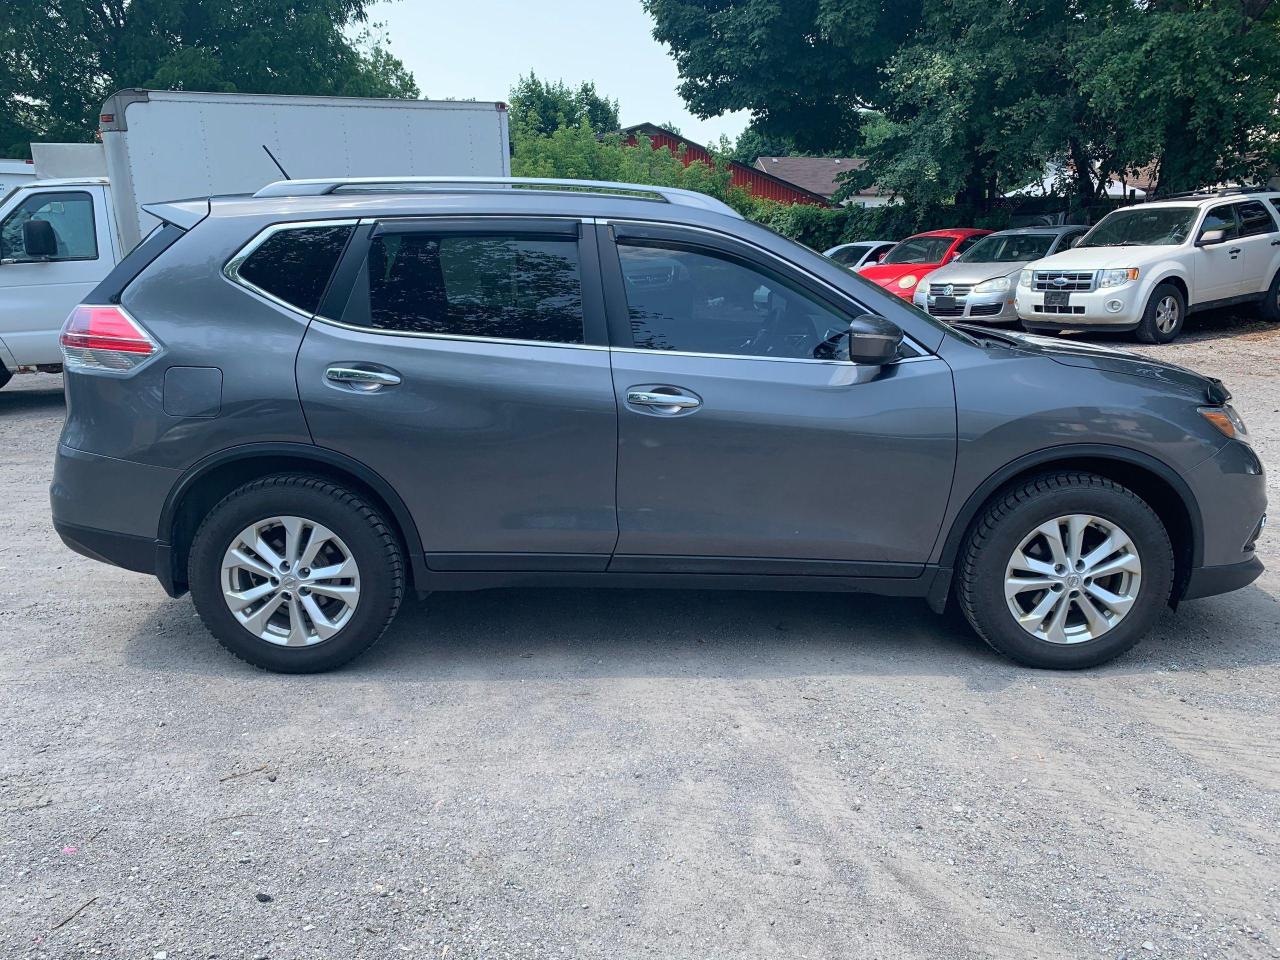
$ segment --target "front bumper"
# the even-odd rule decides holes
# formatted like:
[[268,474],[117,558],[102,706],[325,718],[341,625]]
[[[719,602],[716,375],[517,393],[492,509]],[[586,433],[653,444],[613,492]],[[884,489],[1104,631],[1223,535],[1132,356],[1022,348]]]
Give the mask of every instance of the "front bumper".
[[1266,480],[1261,462],[1251,447],[1239,441],[1229,441],[1215,454],[1186,474],[1199,508],[1202,534],[1200,556],[1179,599],[1190,599],[1215,595],[1238,589],[1254,581],[1265,569],[1254,548],[1263,532],[1267,508]]
[[937,304],[937,297],[926,293],[921,289],[917,289],[913,302],[915,306],[938,319],[951,322],[965,320],[981,323],[1011,323],[1019,321],[1019,317],[1014,300],[1008,292],[976,294],[955,298],[955,307],[941,309]]
[[1136,281],[1121,286],[1087,291],[1071,291],[1068,306],[1045,306],[1046,292],[1019,287],[1016,292],[1015,305],[1017,314],[1027,325],[1047,329],[1066,329],[1080,327],[1106,327],[1124,330],[1136,327],[1141,320],[1145,304],[1141,289]]
[[1266,570],[1260,559],[1255,556],[1248,560],[1233,564],[1199,568],[1192,571],[1181,599],[1188,600],[1224,594],[1244,587],[1253,582]]

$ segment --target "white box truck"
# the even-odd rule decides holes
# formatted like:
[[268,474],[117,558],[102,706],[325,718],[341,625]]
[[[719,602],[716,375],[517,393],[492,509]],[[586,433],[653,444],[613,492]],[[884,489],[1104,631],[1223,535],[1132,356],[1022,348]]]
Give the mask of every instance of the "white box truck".
[[[34,178],[19,183],[0,204],[0,387],[17,371],[60,369],[58,334],[67,314],[157,222],[142,209],[149,204],[194,197],[251,193],[274,181],[287,178],[439,176],[509,176],[510,150],[506,104],[492,102],[425,101],[130,90],[121,91],[105,101],[100,118],[101,144],[33,144]],[[41,219],[52,224],[57,250],[27,253],[25,222]]]

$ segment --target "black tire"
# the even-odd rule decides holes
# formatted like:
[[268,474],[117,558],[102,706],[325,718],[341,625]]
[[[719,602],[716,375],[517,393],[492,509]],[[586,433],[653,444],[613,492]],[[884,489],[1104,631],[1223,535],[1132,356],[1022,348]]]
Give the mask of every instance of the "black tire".
[[1280,272],[1274,277],[1258,308],[1258,313],[1263,320],[1274,323],[1280,323]]
[[[1042,475],[998,493],[984,508],[975,521],[961,551],[956,593],[963,613],[980,636],[997,651],[1025,665],[1051,669],[1082,669],[1104,663],[1132,648],[1148,633],[1171,594],[1174,566],[1172,547],[1164,526],[1149,505],[1130,490],[1106,478],[1087,473],[1065,472]],[[1022,543],[1039,525],[1074,514],[1086,514],[1116,525],[1127,534],[1143,567],[1133,604],[1119,622],[1098,637],[1071,643],[1055,643],[1033,636],[1017,622],[1004,593],[1006,566]],[[1077,600],[1068,615],[1084,620]]]
[[[383,516],[358,495],[322,478],[285,474],[263,478],[234,490],[211,510],[196,532],[189,555],[188,580],[196,609],[207,628],[234,655],[258,667],[284,673],[310,673],[333,669],[362,653],[379,639],[397,612],[405,589],[404,560],[398,539]],[[284,646],[262,638],[244,627],[231,611],[223,594],[222,559],[237,536],[252,524],[277,516],[295,516],[329,528],[349,551],[359,570],[359,596],[345,623],[331,636],[307,646]]]
[[0,365],[0,388],[2,388],[13,378],[13,373],[6,368],[1,362]]
[[[1134,333],[1135,338],[1142,343],[1157,344],[1170,342],[1180,334],[1186,318],[1186,299],[1176,285],[1163,283],[1155,288],[1150,297],[1140,322]],[[1176,311],[1176,317],[1171,327],[1161,330],[1157,317],[1169,300]]]

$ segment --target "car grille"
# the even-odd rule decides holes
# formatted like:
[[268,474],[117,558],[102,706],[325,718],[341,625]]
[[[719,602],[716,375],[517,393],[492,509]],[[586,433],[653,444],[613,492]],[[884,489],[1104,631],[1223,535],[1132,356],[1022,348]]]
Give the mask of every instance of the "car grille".
[[948,308],[944,308],[933,305],[927,307],[927,311],[931,316],[942,317],[959,317],[964,314],[964,305],[958,305]]
[[968,296],[973,285],[967,284],[957,284],[949,285],[953,288],[951,292],[946,291],[948,284],[942,283],[931,283],[929,289],[929,294],[933,296],[946,295],[954,296],[958,298],[964,298]]
[[1033,274],[1033,289],[1040,291],[1090,291],[1094,289],[1094,272],[1046,271],[1036,270]]
[[973,305],[970,309],[970,316],[989,316],[999,314],[1003,308],[1003,303],[993,303],[991,304],[981,304]]
[[1038,305],[1033,308],[1036,313],[1051,314],[1083,314],[1086,309],[1082,306],[1042,306]]

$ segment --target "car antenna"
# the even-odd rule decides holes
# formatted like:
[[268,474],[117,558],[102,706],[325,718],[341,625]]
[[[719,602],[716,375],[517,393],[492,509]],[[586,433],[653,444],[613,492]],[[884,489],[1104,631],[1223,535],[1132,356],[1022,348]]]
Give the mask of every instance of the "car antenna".
[[276,167],[277,167],[285,180],[290,180],[292,179],[276,157],[264,143],[262,147]]

